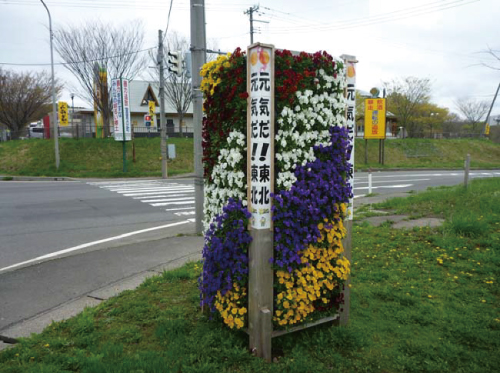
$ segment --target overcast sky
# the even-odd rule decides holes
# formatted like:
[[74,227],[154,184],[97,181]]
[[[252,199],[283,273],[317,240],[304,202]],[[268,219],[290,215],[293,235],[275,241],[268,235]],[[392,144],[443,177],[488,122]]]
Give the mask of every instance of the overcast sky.
[[[358,57],[357,88],[367,90],[391,79],[409,76],[428,78],[432,81],[432,101],[456,111],[453,103],[457,98],[466,97],[491,102],[500,80],[500,71],[487,68],[481,63],[490,63],[500,68],[500,62],[482,52],[488,48],[500,50],[500,0],[266,0],[259,3],[242,0],[206,0],[206,38],[214,40],[222,51],[232,51],[237,47],[246,48],[250,42],[249,17],[243,12],[256,4],[261,7],[254,17],[257,31],[253,40],[274,44],[277,48],[311,52],[325,50],[335,56],[350,54]],[[39,0],[0,0],[0,62],[3,68],[22,71],[46,69],[50,73],[50,55],[47,13]],[[136,19],[143,20],[146,34],[144,48],[156,47],[158,29],[166,30],[170,0],[46,0],[55,28],[67,24],[80,24],[97,17],[105,22],[122,23]],[[174,0],[168,29],[190,37],[189,0]],[[75,85],[75,80],[63,66],[58,65],[55,74],[69,84]],[[63,92],[62,99],[71,103],[69,88]],[[500,99],[498,99],[492,114],[500,115]],[[75,106],[88,105],[75,97]],[[56,53],[55,62],[63,62]],[[35,64],[30,66],[20,66],[14,64]]]

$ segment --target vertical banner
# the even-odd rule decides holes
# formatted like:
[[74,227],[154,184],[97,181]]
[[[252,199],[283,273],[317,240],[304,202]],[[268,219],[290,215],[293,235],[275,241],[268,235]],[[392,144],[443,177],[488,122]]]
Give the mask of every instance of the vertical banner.
[[149,114],[151,118],[151,127],[155,127],[156,126],[155,113],[155,102],[153,101],[148,101],[148,104]]
[[58,104],[58,109],[59,125],[64,127],[68,126],[69,121],[68,120],[68,104],[65,102],[59,101]]
[[382,98],[369,98],[365,100],[365,122],[364,139],[386,139],[386,99]]
[[96,138],[104,138],[103,123],[103,116],[101,111],[102,103],[105,98],[107,102],[107,75],[106,70],[101,68],[97,62],[94,65],[94,83],[93,87],[94,93],[94,117],[96,133]]
[[114,136],[116,141],[131,141],[131,123],[130,118],[129,95],[129,89],[128,80],[124,79],[113,79],[111,92],[113,105],[113,116]]
[[249,210],[252,216],[250,225],[252,229],[271,229],[271,195],[274,185],[274,80],[274,46],[257,43],[248,48],[247,59],[247,91],[249,95],[248,102],[247,135],[247,154],[248,204]]
[[[356,59],[351,56],[342,56],[345,62],[344,66],[346,79],[346,126],[349,132],[349,137],[352,149],[349,161],[352,165],[354,172],[354,154],[355,134],[354,130],[356,125],[355,118],[356,94]],[[353,217],[353,198],[351,198],[349,202],[349,206],[347,210],[347,218],[352,221]],[[354,176],[348,180],[354,192]]]

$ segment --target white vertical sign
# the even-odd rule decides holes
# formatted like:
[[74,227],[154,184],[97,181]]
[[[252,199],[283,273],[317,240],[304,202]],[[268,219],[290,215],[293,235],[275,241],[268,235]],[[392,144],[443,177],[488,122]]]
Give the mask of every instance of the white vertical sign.
[[248,207],[252,216],[250,225],[252,229],[271,229],[271,196],[274,186],[274,46],[257,43],[248,48],[247,59],[247,91],[249,95],[248,102],[247,145],[248,168],[247,172],[248,186]]
[[[349,134],[349,141],[352,146],[352,150],[350,155],[349,162],[352,166],[354,172],[354,162],[355,124],[356,88],[355,86],[356,82],[356,59],[352,56],[343,55],[342,57],[345,63],[344,65],[346,80],[346,124]],[[347,217],[349,220],[353,220],[353,198],[351,198],[349,202],[349,206],[347,210]],[[353,192],[354,190],[354,176],[349,181]]]
[[116,141],[131,141],[131,122],[130,115],[129,92],[129,82],[125,79],[113,79],[112,82],[112,90],[111,90],[113,106],[113,116],[114,136]]

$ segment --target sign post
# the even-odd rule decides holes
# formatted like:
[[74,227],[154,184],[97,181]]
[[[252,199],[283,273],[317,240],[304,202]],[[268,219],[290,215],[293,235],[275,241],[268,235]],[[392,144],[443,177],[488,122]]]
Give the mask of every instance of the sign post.
[[247,134],[247,161],[248,189],[247,194],[248,208],[251,215],[249,228],[252,239],[249,249],[249,295],[248,312],[250,348],[255,355],[263,358],[267,361],[271,361],[272,317],[273,313],[273,272],[270,261],[273,257],[273,228],[271,212],[271,194],[274,190],[274,46],[259,43],[255,43],[248,47],[247,54],[247,91],[249,95],[248,101]]
[[113,115],[114,135],[116,141],[122,141],[123,149],[123,172],[127,172],[126,165],[126,141],[131,141],[131,122],[130,117],[129,94],[129,80],[120,78],[112,80]]
[[[354,163],[355,127],[356,123],[355,119],[356,99],[356,63],[358,62],[355,56],[345,55],[340,56],[344,61],[344,66],[347,86],[345,91],[346,103],[346,124],[349,134],[349,140],[352,147],[349,162],[352,167],[354,173]],[[353,215],[353,204],[354,200],[352,196],[349,201],[349,205],[347,211],[347,222],[345,223],[346,235],[343,240],[344,256],[351,262],[352,237]],[[340,313],[340,317],[339,321],[341,325],[347,325],[349,319],[350,299],[350,279],[346,281],[343,293],[344,297],[344,305]],[[354,176],[349,179],[352,190],[354,190]],[[366,134],[366,126],[365,131]]]
[[[386,98],[369,98],[365,100],[365,132],[364,130],[365,148],[367,148],[367,139],[379,139],[379,163],[383,165],[383,151],[384,141],[386,137]],[[365,154],[365,164],[367,161],[367,157]]]

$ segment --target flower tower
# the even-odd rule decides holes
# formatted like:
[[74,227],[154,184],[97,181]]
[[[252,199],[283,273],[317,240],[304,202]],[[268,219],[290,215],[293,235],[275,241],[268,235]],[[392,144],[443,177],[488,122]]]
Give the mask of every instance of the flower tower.
[[204,95],[203,156],[205,185],[203,271],[199,281],[202,304],[212,316],[219,318],[230,328],[248,330],[251,344],[257,355],[270,359],[271,338],[306,326],[336,319],[345,305],[346,292],[344,287],[350,272],[350,261],[344,251],[345,222],[352,218],[353,136],[354,117],[355,67],[353,60],[335,59],[325,52],[309,53],[292,53],[286,50],[275,50],[273,46],[255,43],[245,53],[238,49],[204,65],[201,74],[203,78],[201,86]]

